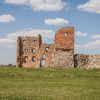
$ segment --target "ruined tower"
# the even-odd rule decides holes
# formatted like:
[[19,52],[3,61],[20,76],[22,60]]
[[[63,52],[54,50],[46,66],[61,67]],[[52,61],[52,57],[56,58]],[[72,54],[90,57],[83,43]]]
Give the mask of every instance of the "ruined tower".
[[36,63],[35,59],[36,61],[36,58],[37,52],[42,44],[42,39],[41,35],[39,35],[36,37],[31,36],[33,37],[18,37],[17,44],[17,66],[20,67],[28,67],[35,66],[39,66],[39,63]]
[[54,66],[61,67],[74,67],[74,27],[64,27],[60,29],[59,29],[55,35],[55,47],[54,62]]
[[63,28],[59,29],[55,35],[55,46],[56,50],[61,50],[64,51],[62,50],[68,51],[72,53],[74,53],[74,27],[61,27]]

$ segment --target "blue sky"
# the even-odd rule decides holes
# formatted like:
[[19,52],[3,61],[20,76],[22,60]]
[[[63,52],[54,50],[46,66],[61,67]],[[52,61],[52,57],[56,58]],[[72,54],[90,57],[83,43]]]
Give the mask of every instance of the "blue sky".
[[42,34],[44,42],[51,43],[53,42],[54,36],[54,35],[59,28],[64,26],[68,26],[70,25],[75,27],[75,53],[95,54],[100,54],[100,0],[19,0],[0,0],[0,64],[8,64],[10,63],[15,64],[16,62],[16,38],[20,35],[30,36],[33,35]]

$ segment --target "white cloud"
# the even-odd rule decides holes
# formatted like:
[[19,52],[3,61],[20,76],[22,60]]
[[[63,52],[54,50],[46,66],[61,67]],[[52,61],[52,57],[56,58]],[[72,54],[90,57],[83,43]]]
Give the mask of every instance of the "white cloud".
[[0,23],[8,23],[14,21],[15,21],[15,19],[12,15],[8,14],[4,14],[6,15],[1,15],[0,18]]
[[4,46],[7,45],[14,45],[15,43],[15,41],[8,38],[0,38],[0,45]]
[[48,18],[50,19],[45,19],[44,23],[45,21],[45,24],[50,25],[66,25],[70,22],[67,20],[62,18],[58,18],[54,19]]
[[44,42],[45,41],[49,39],[51,39],[51,41],[54,37],[54,31],[52,30],[47,30],[43,29],[45,30],[39,29],[26,29],[24,30],[18,31],[13,33],[9,33],[5,38],[0,38],[0,45],[6,46],[11,45],[15,45],[16,43],[17,37],[20,36],[38,36],[36,35],[41,34],[43,38]]
[[96,34],[98,35],[92,35],[91,38],[94,39],[100,39],[100,34]]
[[77,31],[76,34],[76,36],[85,37],[89,34],[86,33],[82,33],[84,32]]
[[78,5],[77,8],[80,9],[81,9],[88,12],[93,12],[99,14],[100,14],[100,0],[89,0],[84,4]]
[[95,40],[97,41],[90,42],[86,44],[80,45],[75,45],[76,49],[83,50],[89,50],[100,49],[100,40]]
[[9,4],[16,5],[23,5],[31,7],[34,11],[59,11],[63,9],[66,5],[66,3],[61,0],[5,0],[4,2]]

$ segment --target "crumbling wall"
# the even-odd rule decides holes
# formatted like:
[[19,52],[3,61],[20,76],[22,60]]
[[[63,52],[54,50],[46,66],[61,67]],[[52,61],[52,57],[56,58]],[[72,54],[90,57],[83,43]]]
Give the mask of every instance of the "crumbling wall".
[[54,60],[54,67],[74,67],[74,27],[64,27],[60,29],[59,29],[55,35],[55,45]]
[[36,36],[38,37],[19,37],[17,43],[17,67],[26,67],[37,68],[44,67],[48,67],[52,66],[52,61],[54,48],[54,44],[42,44],[42,39],[41,35]]
[[17,42],[17,50],[16,59],[17,65],[15,66],[19,67],[22,67],[23,61],[23,45],[21,37],[18,37]]
[[41,35],[39,35],[36,37],[20,37],[17,42],[17,66],[20,67],[20,66],[23,67],[32,67],[36,68],[43,67],[53,67],[51,66],[60,67],[70,67],[74,66],[74,59],[73,61],[74,57],[74,27],[64,27],[60,29],[59,29],[55,35],[55,41],[54,39],[55,43],[53,44],[42,44],[42,39]]
[[[55,41],[54,39],[55,43],[55,48],[58,49],[63,49],[68,50],[73,53],[74,53],[74,27],[61,27],[63,28],[59,29],[55,35]],[[66,52],[67,52],[67,51],[66,50]]]
[[24,59],[23,63],[23,67],[35,67],[33,68],[39,67],[39,61],[37,59],[37,55],[42,42],[41,40],[40,42],[39,36],[40,38],[39,34],[37,37],[24,37],[22,38],[23,42],[23,61]]
[[40,65],[39,63],[39,67],[48,67],[52,66],[53,60],[52,62],[53,58],[54,46],[53,44],[42,44],[37,54],[37,60],[38,58]]
[[100,68],[100,55],[90,55],[86,54],[88,55],[84,54],[78,54],[74,55],[74,63],[75,67],[79,67],[88,68]]
[[74,55],[74,27],[64,27],[60,29],[59,29],[55,35],[55,37],[54,44],[44,44],[42,43],[42,39],[41,35],[39,35],[36,37],[18,37],[17,42],[17,55],[16,57],[17,67],[30,67],[34,68],[47,67],[75,67],[92,68],[100,68],[100,55],[94,55],[78,54]]
[[42,43],[42,39],[41,35],[36,36],[38,37],[19,37],[17,41],[17,67],[39,67],[39,63],[40,62],[36,61],[36,57],[38,52],[36,52],[40,50],[39,49]]
[[54,62],[53,66],[55,67],[59,67],[66,68],[74,67],[74,55],[73,54],[69,52],[63,51],[59,52],[61,51],[58,51],[54,53]]

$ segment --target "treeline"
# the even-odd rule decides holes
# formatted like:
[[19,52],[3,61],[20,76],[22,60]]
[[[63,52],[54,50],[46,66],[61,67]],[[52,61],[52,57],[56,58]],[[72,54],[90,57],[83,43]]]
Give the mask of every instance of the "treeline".
[[10,64],[6,65],[0,65],[0,67],[16,67],[16,65]]

